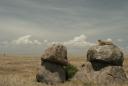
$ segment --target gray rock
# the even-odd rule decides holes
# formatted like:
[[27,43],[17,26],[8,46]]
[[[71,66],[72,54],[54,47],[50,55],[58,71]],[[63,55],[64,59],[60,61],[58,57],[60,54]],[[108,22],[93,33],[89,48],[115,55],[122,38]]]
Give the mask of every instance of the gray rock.
[[54,63],[48,62],[44,62],[41,67],[37,75],[36,76],[37,81],[40,82],[52,85],[55,84],[59,83],[63,83],[66,79],[66,74],[64,68],[60,65]]
[[118,84],[122,84],[128,80],[124,71],[122,67],[123,66],[107,66],[99,70],[95,70],[90,62],[88,62],[85,67],[82,68],[85,70],[86,77],[87,77],[89,81],[94,82],[103,86],[103,85],[107,85],[107,86],[116,84],[120,85]]
[[105,46],[94,45],[96,46],[92,46],[91,49],[90,47],[87,53],[87,60],[91,62],[95,61],[93,62],[97,61],[110,64],[113,65],[117,65],[122,66],[124,59],[122,51],[116,46],[114,45],[103,45]]
[[64,70],[64,66],[68,64],[67,55],[67,51],[66,47],[60,44],[55,44],[53,45],[47,49],[45,51],[41,58],[41,68],[39,70],[38,74],[36,76],[37,81],[40,82],[48,84],[52,84],[63,83],[65,81],[66,81],[67,78],[65,68]]
[[80,65],[82,66],[78,67],[78,71],[77,72],[71,80],[75,81],[79,81],[78,80],[83,82],[87,81],[85,82],[89,82],[88,76],[87,75],[87,71],[86,73],[87,69],[87,67],[86,69],[84,64],[83,63],[84,66]]
[[128,81],[126,80],[128,80],[124,71],[122,67],[123,66],[107,66],[99,70],[95,70],[93,67],[93,65],[89,62],[88,62],[84,64],[86,66],[83,66],[79,67],[79,70],[76,74],[72,79],[73,80],[79,80],[86,83],[86,82],[90,82],[96,84],[96,86],[98,85],[99,86],[116,86],[117,84],[117,86],[121,85],[120,86],[126,82]]
[[122,67],[120,66],[109,66],[101,70],[101,73],[100,71],[99,76],[98,74],[95,80],[97,80],[98,84],[99,83],[110,85],[111,83],[111,85],[115,84],[119,84],[117,85],[121,84],[125,83],[124,82],[128,80],[124,71]]
[[87,77],[89,81],[97,83],[103,86],[110,85],[112,86],[113,85],[121,84],[128,80],[124,71],[123,68],[122,69],[124,59],[122,51],[115,45],[113,44],[109,45],[101,45],[103,46],[97,45],[93,46],[88,50],[87,55],[87,61],[88,61],[83,68],[85,71],[86,77]]
[[63,65],[64,65],[68,64],[67,57],[67,48],[64,46],[60,44],[53,44],[53,45],[46,49],[44,53],[41,58],[42,62],[45,60],[57,63]]

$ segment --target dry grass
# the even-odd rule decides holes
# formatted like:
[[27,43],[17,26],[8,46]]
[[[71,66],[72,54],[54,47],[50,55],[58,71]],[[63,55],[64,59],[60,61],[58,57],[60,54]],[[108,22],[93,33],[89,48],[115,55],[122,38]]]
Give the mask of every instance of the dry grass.
[[[37,82],[36,83],[35,76],[40,66],[40,58],[29,57],[25,58],[27,57],[4,57],[0,56],[0,86],[47,86],[49,85],[38,83]],[[93,86],[93,84],[91,83],[85,83],[78,81],[74,81],[70,82],[67,82],[63,84],[59,84],[56,86]],[[70,58],[69,61],[76,66],[78,66],[83,63],[84,63],[85,59],[79,58]],[[126,59],[124,63],[124,68],[128,75],[128,59]],[[126,86],[128,85],[123,85]]]
[[123,66],[125,71],[127,75],[128,78],[128,56],[124,61],[124,62]]

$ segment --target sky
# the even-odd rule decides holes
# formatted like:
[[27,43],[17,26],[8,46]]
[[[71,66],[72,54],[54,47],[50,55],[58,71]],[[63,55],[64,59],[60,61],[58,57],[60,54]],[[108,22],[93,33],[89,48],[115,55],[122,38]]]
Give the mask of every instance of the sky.
[[120,47],[126,51],[128,50],[128,40],[127,36],[128,32],[128,0],[0,0],[0,53],[16,54],[29,55],[41,55],[46,48],[51,44],[56,43],[61,43],[65,45],[68,49],[69,54],[70,53],[78,53],[82,55],[86,55],[86,51],[91,45],[95,44],[96,40],[100,39],[107,40],[111,40]]

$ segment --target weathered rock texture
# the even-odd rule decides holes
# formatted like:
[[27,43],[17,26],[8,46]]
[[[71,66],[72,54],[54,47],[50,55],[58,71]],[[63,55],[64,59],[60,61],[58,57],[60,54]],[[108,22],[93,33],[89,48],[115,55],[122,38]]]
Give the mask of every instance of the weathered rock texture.
[[51,47],[47,48],[41,58],[41,61],[44,62],[45,60],[59,64],[63,65],[67,65],[68,62],[67,57],[67,48],[64,46],[60,44],[53,44]]
[[45,51],[41,58],[41,67],[38,74],[36,76],[38,82],[42,82],[48,84],[52,84],[61,83],[65,81],[66,81],[67,76],[66,75],[66,71],[65,71],[63,66],[67,65],[68,64],[67,55],[67,51],[66,47],[60,44],[55,44],[53,45],[47,49]]
[[90,48],[89,49],[87,53],[87,62],[79,68],[79,72],[77,72],[77,73],[73,79],[74,80],[80,80],[84,82],[93,82],[98,84],[102,86],[106,85],[109,86],[109,85],[113,86],[114,84],[118,85],[116,84],[121,84],[128,80],[124,71],[123,68],[122,69],[124,59],[122,51],[115,45],[113,44],[109,45],[97,45],[93,46]]
[[104,63],[114,65],[122,66],[124,59],[122,51],[116,46],[114,45],[109,45],[99,46],[97,45],[92,47],[88,50],[87,55],[87,60],[91,62],[97,62],[98,60],[98,63]]

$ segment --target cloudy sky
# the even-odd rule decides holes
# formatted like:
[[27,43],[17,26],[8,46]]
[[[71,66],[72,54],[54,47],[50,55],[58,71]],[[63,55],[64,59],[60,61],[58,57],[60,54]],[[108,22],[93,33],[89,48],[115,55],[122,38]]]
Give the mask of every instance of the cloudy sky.
[[97,39],[111,40],[118,45],[126,50],[128,49],[128,37],[127,39],[128,31],[128,0],[0,0],[0,52],[2,53],[4,52],[12,54],[20,54],[41,55],[41,54],[46,47],[50,44],[58,42],[65,44],[68,48],[69,52],[76,53],[76,52],[85,54],[85,50],[90,46],[95,43]]

